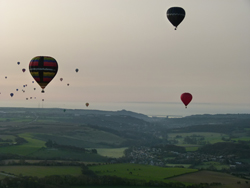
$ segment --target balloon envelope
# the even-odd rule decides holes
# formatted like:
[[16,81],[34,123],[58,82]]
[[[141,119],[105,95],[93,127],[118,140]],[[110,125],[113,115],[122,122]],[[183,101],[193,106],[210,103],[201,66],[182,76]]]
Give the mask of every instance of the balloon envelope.
[[186,107],[187,109],[187,105],[191,102],[192,98],[192,95],[189,93],[183,93],[180,98],[181,98],[182,101]]
[[80,70],[78,69],[74,70],[77,72]]
[[34,57],[30,62],[29,67],[30,72],[32,76],[35,80],[40,86],[42,88],[42,92],[44,92],[44,88],[50,83],[57,73],[58,69],[58,65],[55,59],[51,57],[45,56],[36,56],[38,57]]
[[60,78],[60,81],[64,80],[62,79],[64,78]]
[[10,96],[13,97],[15,95],[12,93],[10,93]]
[[20,63],[21,62],[17,62],[18,66]]
[[22,71],[25,72],[27,70],[23,68]]
[[89,105],[89,103],[84,104],[88,107]]
[[174,27],[175,25],[175,29],[176,29],[178,25],[182,22],[185,17],[185,10],[183,8],[179,7],[172,7],[168,9],[166,14],[168,19],[172,24]]

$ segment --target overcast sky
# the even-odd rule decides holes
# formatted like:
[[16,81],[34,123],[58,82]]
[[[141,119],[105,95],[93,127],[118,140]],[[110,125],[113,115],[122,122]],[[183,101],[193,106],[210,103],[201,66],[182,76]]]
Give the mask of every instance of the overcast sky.
[[[23,101],[28,97],[46,98],[47,100],[61,102],[162,102],[180,102],[180,95],[184,92],[189,92],[193,94],[193,103],[233,103],[238,104],[245,103],[250,104],[250,0],[133,0],[0,0],[0,57],[1,61],[0,78],[0,84],[1,100],[11,103]],[[52,56],[57,60],[59,68],[56,76],[46,88],[43,95],[37,83],[32,84],[32,78],[28,69],[29,62],[34,56]],[[185,8],[186,16],[176,31],[166,17],[166,10],[173,6],[179,6]],[[24,94],[20,91],[24,84],[28,85]],[[15,93],[13,99],[9,96],[11,92]],[[26,72],[22,73],[22,68],[27,68]],[[79,72],[74,72],[77,67]],[[18,60],[21,64],[17,65]],[[61,83],[60,78],[64,79]]]

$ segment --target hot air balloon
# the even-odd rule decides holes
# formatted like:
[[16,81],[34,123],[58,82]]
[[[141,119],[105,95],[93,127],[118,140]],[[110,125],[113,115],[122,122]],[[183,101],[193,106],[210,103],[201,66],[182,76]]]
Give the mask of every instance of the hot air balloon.
[[18,91],[18,89],[15,90]]
[[55,76],[57,73],[58,69],[58,65],[55,59],[51,57],[45,56],[37,56],[32,59],[29,65],[29,69],[32,76],[42,89],[42,93],[44,93],[44,90],[45,88],[51,81]]
[[17,62],[18,66],[20,63],[21,62]]
[[44,99],[41,100],[44,101]]
[[87,108],[89,105],[89,103],[84,104],[86,105]]
[[25,99],[28,100],[28,98]]
[[78,68],[74,70],[77,72],[80,70]]
[[31,82],[34,83],[34,81]]
[[33,89],[36,90],[36,88]]
[[13,97],[15,95],[12,93],[10,93],[10,96]]
[[181,99],[187,109],[187,105],[191,102],[192,98],[192,95],[189,93],[183,93],[180,98],[181,98]]
[[22,71],[25,72],[27,70],[23,68]]
[[7,76],[5,76],[5,79],[7,79]]
[[66,85],[69,86],[69,83]]
[[32,97],[29,98],[32,99]]
[[60,81],[64,80],[62,79],[64,78],[60,78]]
[[185,10],[183,8],[179,7],[172,7],[168,9],[166,14],[168,19],[172,24],[174,27],[175,25],[175,30],[176,30],[178,25],[182,22],[185,17]]

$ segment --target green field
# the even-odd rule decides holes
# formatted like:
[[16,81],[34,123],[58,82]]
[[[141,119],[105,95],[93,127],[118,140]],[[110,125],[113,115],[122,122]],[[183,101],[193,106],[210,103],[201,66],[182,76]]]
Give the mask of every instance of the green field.
[[197,151],[199,147],[197,146],[186,146],[185,148],[187,152]]
[[8,153],[20,155],[24,156],[28,155],[37,151],[41,148],[45,146],[45,142],[40,140],[34,139],[32,138],[32,134],[26,133],[18,135],[23,138],[29,142],[21,145],[16,145],[5,147],[1,147],[0,149],[0,153]]
[[60,149],[47,148],[43,148],[39,150],[27,156],[35,157],[39,157],[39,159],[60,159],[75,160],[79,160],[87,162],[106,162],[106,158],[100,155],[96,154],[79,152],[72,151]]
[[14,141],[16,137],[12,135],[0,135],[0,138],[4,140],[10,139],[10,140]]
[[[207,141],[211,143],[212,144],[219,142],[225,142],[220,138],[225,137],[229,137],[225,134],[209,132],[194,132],[190,133],[170,133],[168,134],[168,138],[171,140],[175,139],[179,141],[180,142],[176,145],[183,144],[185,143],[183,143],[184,137],[188,136],[197,135],[203,136],[205,137],[205,141]],[[182,136],[182,138],[176,138],[177,135]]]
[[116,158],[118,158],[124,156],[124,150],[125,150],[128,148],[126,147],[122,148],[96,148],[98,153],[99,154],[103,156],[111,157]]
[[33,134],[34,138],[45,141],[52,140],[62,145],[72,145],[77,147],[92,148],[106,148],[108,147],[104,144],[110,145],[117,146],[126,140],[124,139],[111,133],[106,132],[94,129],[87,127],[82,127],[81,130],[68,131],[67,134],[38,134]]
[[109,175],[113,176],[114,175],[120,177],[131,179],[137,179],[150,181],[149,180],[163,181],[167,182],[169,181],[165,179],[168,178],[176,176],[183,174],[195,172],[197,171],[196,169],[176,168],[165,168],[154,166],[146,165],[132,164],[129,163],[125,164],[117,164],[101,165],[88,167],[98,175]]
[[200,165],[196,165],[195,168],[200,169],[206,169],[212,166],[218,170],[220,170],[224,168],[227,169],[229,168],[229,165],[223,165],[218,162],[204,162]]
[[242,137],[238,138],[232,138],[232,140],[237,141],[250,141],[250,137]]
[[50,167],[44,166],[1,166],[1,171],[2,171],[16,175],[16,176],[21,174],[25,176],[34,176],[41,177],[53,175],[72,175],[76,176],[81,174],[81,169],[80,167],[66,166],[48,166]]

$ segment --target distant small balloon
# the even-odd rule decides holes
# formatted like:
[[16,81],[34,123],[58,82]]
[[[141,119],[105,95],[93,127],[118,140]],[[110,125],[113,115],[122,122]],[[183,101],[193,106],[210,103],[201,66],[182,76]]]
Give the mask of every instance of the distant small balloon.
[[62,79],[64,78],[60,78],[60,81],[64,80]]
[[78,68],[74,70],[77,72],[80,70]]
[[13,97],[15,95],[12,93],[10,93],[10,96]]
[[18,66],[20,63],[21,62],[17,62]]
[[7,76],[5,76],[5,79],[7,79]]
[[22,71],[25,72],[27,70],[23,68]]
[[69,84],[66,85],[69,86]]
[[89,103],[84,104],[88,107],[89,105]]
[[15,90],[18,91],[18,89]]
[[36,88],[33,89],[36,90]]

